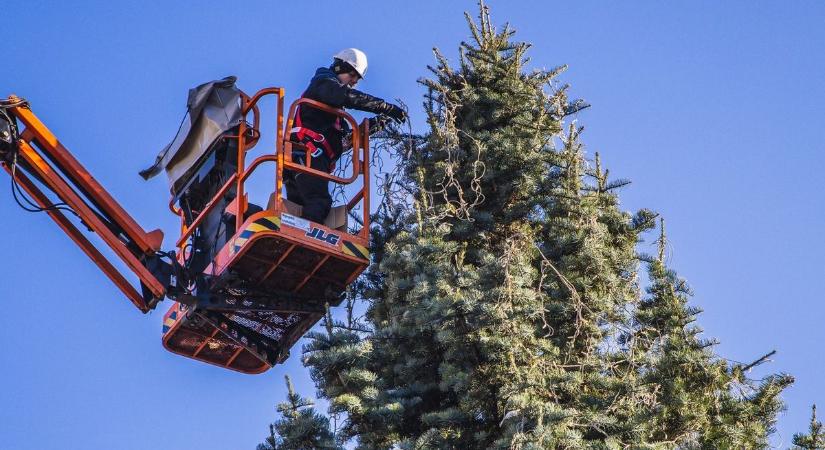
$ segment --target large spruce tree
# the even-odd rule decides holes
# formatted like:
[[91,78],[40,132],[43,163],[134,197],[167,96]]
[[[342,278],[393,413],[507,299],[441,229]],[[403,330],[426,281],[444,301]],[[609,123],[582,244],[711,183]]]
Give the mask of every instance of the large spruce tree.
[[745,377],[752,365],[731,364],[712,353],[713,342],[701,339],[695,321],[699,310],[688,305],[689,289],[665,264],[666,238],[661,224],[658,255],[642,255],[637,248],[643,235],[657,227],[656,214],[645,209],[631,214],[620,209],[616,190],[628,182],[610,180],[597,155],[587,158],[580,140],[581,129],[565,115],[577,108],[568,101],[567,88],[555,79],[565,69],[527,70],[529,44],[513,41],[512,29],[496,30],[483,3],[477,23],[467,16],[472,40],[461,43],[458,65],[454,67],[437,51],[431,78],[423,79],[429,133],[418,137],[388,136],[398,153],[397,172],[385,188],[385,201],[373,222],[373,265],[353,290],[353,296],[367,303],[365,318],[334,321],[328,316],[326,329],[311,334],[303,356],[321,395],[330,401],[330,412],[343,418],[338,437],[365,449],[415,448],[498,449],[579,449],[764,448],[781,405],[779,394],[793,379],[782,374],[754,382]]

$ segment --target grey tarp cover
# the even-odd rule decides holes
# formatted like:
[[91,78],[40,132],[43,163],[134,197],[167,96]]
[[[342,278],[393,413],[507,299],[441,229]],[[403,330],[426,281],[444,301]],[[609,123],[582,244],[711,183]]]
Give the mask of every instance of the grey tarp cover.
[[236,77],[230,76],[225,78],[202,84],[190,90],[187,103],[187,113],[175,138],[158,155],[152,166],[139,173],[144,179],[148,179],[165,170],[168,176],[170,188],[193,168],[208,151],[217,137],[239,124],[242,119],[241,112],[240,91],[235,85]]

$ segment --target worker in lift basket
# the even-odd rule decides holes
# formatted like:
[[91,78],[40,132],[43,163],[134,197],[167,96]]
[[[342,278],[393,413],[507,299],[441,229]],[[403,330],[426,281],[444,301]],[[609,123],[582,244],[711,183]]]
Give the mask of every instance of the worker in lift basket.
[[[334,55],[333,63],[328,67],[318,68],[302,97],[321,102],[335,108],[348,108],[375,113],[380,116],[370,119],[370,132],[380,128],[384,116],[400,123],[406,120],[406,112],[398,106],[352,88],[365,76],[367,68],[367,58],[363,51],[353,48],[347,48]],[[311,168],[326,172],[332,172],[338,159],[346,149],[344,143],[350,136],[351,131],[347,122],[339,117],[303,103],[298,109],[290,135],[290,140],[304,144],[311,155]],[[302,206],[304,218],[314,222],[323,223],[331,208],[332,202],[327,180],[312,175],[286,170],[283,175],[287,193],[287,199]],[[295,163],[306,164],[304,151],[294,151],[292,158]]]

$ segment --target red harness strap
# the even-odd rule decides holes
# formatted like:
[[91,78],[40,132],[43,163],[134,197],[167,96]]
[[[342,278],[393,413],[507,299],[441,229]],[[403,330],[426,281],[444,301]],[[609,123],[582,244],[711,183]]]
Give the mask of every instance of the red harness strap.
[[[294,133],[299,142],[306,146],[310,153],[314,154],[319,144],[331,161],[336,161],[336,155],[332,148],[331,144],[326,139],[323,135],[311,129],[302,126],[300,111],[301,106],[298,106],[296,112],[294,126],[290,131],[290,133]],[[332,172],[332,167],[329,171]]]

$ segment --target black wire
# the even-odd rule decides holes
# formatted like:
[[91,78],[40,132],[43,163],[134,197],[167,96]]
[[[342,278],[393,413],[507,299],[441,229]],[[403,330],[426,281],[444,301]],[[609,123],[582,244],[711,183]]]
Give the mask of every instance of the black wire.
[[[12,178],[12,192],[15,202],[24,210],[28,212],[39,213],[37,212],[59,211],[68,212],[80,218],[79,214],[63,202],[49,205],[45,207],[41,207],[28,198],[16,182],[15,178]],[[29,206],[24,204],[20,201],[21,197]]]
[[[19,189],[16,184],[14,179],[12,176],[12,191],[13,197],[15,201],[18,205],[20,207],[24,210],[28,212],[32,212],[34,213],[39,212],[43,212],[43,209],[38,206],[27,206],[22,203],[18,197],[17,189]],[[31,201],[24,196],[23,197],[24,200],[31,205]]]
[[[16,161],[12,165],[12,192],[19,205],[18,194],[31,208],[35,209],[30,212],[40,212],[43,208],[24,195],[24,193],[16,181]],[[55,204],[51,206],[60,207],[66,204]]]
[[184,264],[183,264],[186,269],[190,269],[193,256],[192,252],[194,248],[191,242],[187,242],[181,250],[182,255],[184,260]]
[[[16,203],[24,210],[28,212],[41,212],[58,210],[72,213],[79,218],[78,213],[71,208],[64,202],[55,203],[42,207],[28,197],[28,196],[20,187],[16,177],[17,168],[18,166],[17,159],[18,153],[14,149],[11,164],[11,184],[13,197]],[[0,100],[0,113],[9,124],[12,132],[12,143],[17,140],[18,132],[16,122],[9,114],[6,110],[15,107],[28,107],[28,101],[21,99],[14,102],[6,100]],[[25,202],[28,206],[21,202],[21,198]]]
[[[59,211],[68,212],[80,218],[79,214],[64,202],[55,203],[42,207],[29,198],[26,194],[20,187],[16,179],[16,174],[18,165],[17,160],[17,153],[15,153],[11,164],[11,184],[13,197],[16,203],[25,211],[35,213],[53,211]],[[24,205],[21,201],[21,197],[29,206]]]

